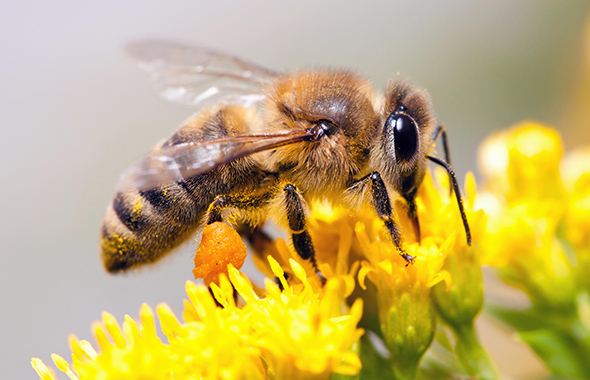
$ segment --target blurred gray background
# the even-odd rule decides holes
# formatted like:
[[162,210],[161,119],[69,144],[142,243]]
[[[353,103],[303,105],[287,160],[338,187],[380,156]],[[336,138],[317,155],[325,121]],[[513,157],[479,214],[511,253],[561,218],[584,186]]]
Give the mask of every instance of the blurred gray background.
[[[0,0],[0,255],[0,379],[37,378],[29,363],[31,356],[39,356],[49,365],[52,351],[69,359],[68,333],[93,341],[89,325],[108,309],[120,322],[126,312],[135,318],[143,301],[153,306],[165,301],[180,315],[185,281],[192,278],[192,261],[196,243],[153,268],[127,275],[111,276],[104,272],[97,251],[98,230],[105,208],[112,196],[118,175],[128,164],[149,150],[154,143],[170,134],[193,111],[159,99],[144,76],[122,54],[121,47],[126,41],[148,36],[161,36],[196,42],[236,54],[275,69],[311,68],[324,66],[353,68],[368,75],[380,89],[397,71],[430,91],[439,119],[447,124],[455,166],[462,177],[467,170],[476,170],[476,146],[491,131],[531,118],[555,125],[565,137],[567,148],[590,143],[587,102],[588,66],[585,35],[590,8],[589,1],[424,1],[353,2],[175,1],[18,1]],[[532,371],[504,347],[493,350],[504,372],[520,379]]]

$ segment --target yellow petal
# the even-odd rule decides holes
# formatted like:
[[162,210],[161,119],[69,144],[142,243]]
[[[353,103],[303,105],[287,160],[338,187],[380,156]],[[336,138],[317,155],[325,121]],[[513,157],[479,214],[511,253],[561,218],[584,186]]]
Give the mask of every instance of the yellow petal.
[[241,275],[237,269],[233,267],[230,263],[228,266],[228,271],[230,280],[236,290],[247,303],[251,302],[258,299],[258,297],[253,290],[251,283],[247,279]]
[[376,270],[372,267],[368,265],[363,265],[359,271],[358,275],[359,283],[359,284],[363,290],[367,289],[365,282],[367,275],[371,272],[375,271]]
[[39,375],[41,380],[57,380],[57,379],[53,373],[41,360],[41,359],[35,357],[31,359],[31,364],[33,368],[37,373]]
[[115,345],[119,348],[125,347],[126,343],[119,326],[116,320],[113,315],[107,312],[103,312],[102,316],[103,318],[103,323],[105,327],[114,341]]
[[51,356],[57,368],[63,372],[72,380],[79,380],[78,375],[74,374],[69,365],[65,359],[59,355],[55,354],[52,354]]

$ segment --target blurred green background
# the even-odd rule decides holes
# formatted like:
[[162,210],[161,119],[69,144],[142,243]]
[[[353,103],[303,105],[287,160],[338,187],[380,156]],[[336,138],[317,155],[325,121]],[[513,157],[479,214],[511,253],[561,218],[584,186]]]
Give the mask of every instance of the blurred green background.
[[[37,355],[49,364],[52,351],[68,357],[67,334],[72,333],[83,339],[91,339],[90,324],[108,309],[120,322],[126,312],[136,317],[142,301],[154,306],[165,301],[180,315],[185,281],[191,278],[194,241],[158,266],[115,278],[103,272],[97,251],[98,230],[105,208],[112,196],[118,175],[127,165],[173,131],[192,111],[159,99],[144,76],[122,54],[121,47],[126,41],[149,36],[161,36],[199,43],[233,53],[275,69],[346,67],[365,73],[381,89],[397,71],[429,91],[440,121],[448,126],[454,165],[461,177],[469,170],[476,171],[476,148],[489,132],[532,118],[559,128],[568,148],[590,143],[590,51],[588,38],[590,3],[586,0],[561,2],[546,0],[476,2],[472,1],[290,2],[251,1],[203,2],[183,0],[164,2],[151,0],[84,2],[69,0],[16,2],[0,0],[0,203],[1,264],[0,269],[0,379],[36,378],[28,360]],[[514,354],[502,343],[492,351],[503,372],[520,379],[543,372],[526,351]]]

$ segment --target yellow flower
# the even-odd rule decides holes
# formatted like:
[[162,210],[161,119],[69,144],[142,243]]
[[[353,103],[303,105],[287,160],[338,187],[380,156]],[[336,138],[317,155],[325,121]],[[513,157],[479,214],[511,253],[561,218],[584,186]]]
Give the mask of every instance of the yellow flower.
[[[414,264],[408,266],[390,240],[380,238],[372,233],[364,224],[358,223],[355,231],[360,244],[366,254],[367,260],[363,261],[359,274],[359,284],[366,290],[367,277],[374,286],[367,298],[373,298],[377,301],[380,332],[384,342],[391,354],[391,360],[395,363],[394,368],[398,377],[413,378],[421,358],[432,342],[436,326],[436,316],[434,306],[430,297],[430,290],[433,285],[444,279],[449,279],[446,272],[441,271],[450,243],[439,249],[430,237],[423,239],[422,244],[413,243],[404,247],[407,253],[416,257]],[[379,231],[373,229],[373,233]]]
[[[311,207],[312,212],[309,216],[307,226],[315,248],[318,267],[324,277],[328,279],[338,279],[342,284],[343,297],[349,297],[355,288],[355,277],[359,267],[361,255],[358,247],[353,247],[354,226],[359,217],[351,215],[344,207],[337,206],[333,207],[324,202],[317,201]],[[287,244],[283,239],[279,238],[276,242],[264,245],[254,257],[255,265],[269,278],[275,276],[270,267],[268,260],[263,260],[268,256],[272,256],[286,272],[290,283],[298,279],[294,276],[289,262],[293,260],[304,269],[308,280],[317,293],[322,287],[322,283],[310,262],[301,258],[296,252],[293,247]],[[377,217],[369,213],[369,220],[373,220]]]
[[559,164],[562,154],[562,144],[558,133],[549,127],[533,122],[523,122],[509,129],[495,133],[486,139],[479,149],[480,155],[480,165],[487,180],[487,186],[490,191],[502,197],[507,203],[530,202],[541,199],[555,198],[559,199],[563,198],[563,190],[559,176]]
[[[377,300],[380,326],[384,342],[391,353],[397,377],[411,377],[415,374],[419,361],[432,342],[436,327],[436,309],[431,294],[432,287],[439,283],[444,294],[450,289],[454,281],[444,266],[449,257],[462,250],[471,254],[473,249],[468,249],[463,224],[454,196],[449,196],[448,186],[436,189],[429,173],[427,173],[419,190],[416,200],[422,235],[421,243],[416,243],[413,233],[404,235],[405,240],[404,249],[417,260],[411,265],[407,265],[391,241],[383,234],[383,230],[380,226],[381,221],[375,218],[369,223],[357,223],[355,230],[356,238],[365,256],[359,274],[359,284],[365,288],[367,278],[374,286],[374,296]],[[472,184],[470,191],[471,198],[466,199],[467,215],[474,234],[474,242],[478,242],[484,222],[483,212],[470,212],[474,188]],[[403,212],[399,211],[403,231],[412,231],[412,225]],[[438,175],[441,182],[447,181],[446,173],[442,173]],[[402,203],[397,201],[396,209],[405,211]],[[479,260],[468,260],[475,265],[479,271]],[[481,306],[481,299],[477,304],[477,312]],[[475,284],[468,284],[471,289]]]
[[[588,369],[585,365],[590,349],[588,342],[589,331],[588,302],[590,259],[590,216],[590,152],[588,148],[572,153],[561,163],[562,150],[560,137],[557,132],[544,126],[529,122],[521,124],[497,134],[483,143],[482,153],[484,170],[488,173],[487,186],[489,193],[480,194],[479,200],[489,216],[488,233],[483,245],[489,263],[498,267],[498,274],[508,283],[523,290],[530,299],[531,307],[518,311],[498,306],[491,308],[497,317],[516,329],[521,339],[528,344],[556,375],[571,378],[588,378]],[[498,157],[503,157],[501,166],[496,163]]]
[[562,165],[562,175],[564,186],[568,195],[568,200],[566,208],[565,223],[564,229],[569,242],[574,250],[578,261],[578,274],[579,280],[586,290],[590,292],[590,278],[586,275],[590,270],[590,147],[586,147],[575,151],[567,155]]
[[446,284],[437,284],[433,289],[433,298],[440,314],[446,323],[457,329],[467,325],[471,324],[483,306],[483,281],[481,271],[481,248],[487,224],[486,214],[481,210],[475,210],[476,189],[475,180],[472,174],[468,173],[465,183],[466,194],[464,196],[464,204],[472,235],[472,245],[468,247],[457,206],[453,199],[448,196],[448,175],[439,169],[435,174],[439,183],[443,184],[440,189],[435,188],[430,177],[425,178],[425,184],[419,194],[422,201],[425,205],[421,219],[425,220],[425,229],[429,235],[434,236],[442,247],[445,238],[449,239],[454,234],[461,235],[453,239],[452,247],[447,255],[442,269],[452,276],[452,283]]
[[[236,310],[218,309],[205,286],[195,286],[192,282],[187,282],[187,293],[196,306],[188,305],[185,311],[186,324],[179,323],[169,307],[163,304],[158,306],[158,313],[162,330],[169,340],[165,344],[157,335],[153,312],[147,305],[143,305],[140,312],[140,323],[136,322],[130,317],[126,315],[122,330],[111,315],[103,312],[103,324],[94,326],[94,334],[101,350],[97,353],[87,341],[78,341],[75,337],[71,337],[72,365],[68,365],[64,359],[57,355],[52,356],[57,367],[68,374],[71,379],[187,379],[191,378],[214,379],[264,379],[264,373],[255,348],[239,344],[246,328]],[[39,375],[43,377],[42,373],[38,370]]]
[[[229,266],[230,283],[224,275],[220,275],[220,285],[211,284],[216,301],[224,307],[217,306],[209,291],[205,286],[187,282],[187,292],[190,302],[185,302],[184,323],[180,323],[167,305],[159,305],[157,310],[162,330],[168,339],[166,344],[157,335],[153,312],[147,305],[142,306],[139,324],[127,315],[121,329],[111,314],[103,313],[103,322],[93,328],[100,349],[98,353],[88,342],[71,337],[72,365],[56,354],[52,356],[57,367],[73,379],[261,379],[274,378],[305,379],[309,378],[328,379],[333,373],[356,374],[360,369],[360,360],[352,348],[363,332],[357,325],[362,313],[362,301],[357,302],[349,309],[344,305],[338,280],[329,281],[318,294],[308,281],[304,270],[295,261],[290,263],[300,285],[292,286],[287,283],[277,262],[270,258],[273,269],[284,285],[284,293],[271,281],[267,281],[268,293],[265,297],[259,297],[250,283],[233,266]],[[55,375],[38,359],[34,358],[31,363],[42,379],[53,379]],[[240,307],[234,300],[234,287],[246,303]]]
[[576,248],[590,253],[590,147],[586,147],[572,152],[567,155],[562,165],[562,178],[567,192],[569,196],[569,201],[567,207],[567,236],[571,244]]
[[352,348],[363,333],[357,326],[362,314],[362,301],[358,300],[349,308],[345,306],[340,283],[336,278],[329,279],[318,295],[309,281],[304,269],[292,259],[289,264],[300,284],[292,286],[284,277],[283,271],[276,261],[268,257],[275,276],[279,278],[284,289],[282,293],[273,282],[267,280],[268,296],[255,302],[248,302],[244,308],[252,330],[251,336],[256,346],[263,350],[262,356],[275,379],[291,379],[330,378],[332,372],[351,375],[357,374],[361,366],[360,360]]
[[[480,312],[484,303],[483,290],[483,278],[481,269],[483,240],[486,234],[487,219],[484,211],[476,207],[476,184],[472,174],[468,173],[465,182],[466,191],[463,197],[466,215],[471,229],[472,244],[468,247],[456,201],[449,196],[449,183],[447,173],[437,169],[434,173],[438,183],[443,184],[439,188],[435,187],[430,176],[426,177],[418,195],[424,207],[419,209],[420,221],[426,234],[433,237],[442,251],[447,252],[441,272],[445,274],[446,281],[435,284],[430,294],[438,315],[453,332],[455,339],[455,352],[465,371],[472,376],[479,376],[484,379],[497,379],[497,373],[494,365],[479,342],[474,326],[475,319]],[[446,278],[452,278],[452,282]]]
[[[483,246],[486,256],[486,262],[499,268],[506,280],[523,288],[529,294],[534,305],[565,310],[574,308],[575,274],[562,245],[557,238],[558,228],[567,210],[567,194],[562,184],[559,168],[562,151],[561,139],[555,131],[545,126],[527,122],[492,136],[482,144],[482,166],[488,175],[487,182],[489,193],[481,195],[481,204],[489,217],[488,235]],[[498,157],[503,164],[497,165]]]

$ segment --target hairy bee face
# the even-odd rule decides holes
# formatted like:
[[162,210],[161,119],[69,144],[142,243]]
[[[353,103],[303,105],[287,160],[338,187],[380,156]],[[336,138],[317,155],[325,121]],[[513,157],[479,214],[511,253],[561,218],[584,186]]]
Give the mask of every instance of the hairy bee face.
[[[370,157],[370,166],[381,173],[385,181],[393,185],[399,193],[407,193],[407,186],[416,186],[421,182],[426,164],[426,157],[431,146],[431,135],[434,129],[436,122],[427,93],[412,86],[399,78],[391,83],[385,96],[385,102],[381,115],[380,129],[376,135],[376,140],[371,150]],[[409,180],[414,183],[402,183]]]
[[267,107],[268,126],[278,129],[308,129],[318,126],[324,135],[316,140],[294,146],[288,146],[278,149],[271,154],[272,165],[271,170],[282,172],[300,188],[309,194],[331,192],[342,189],[361,169],[365,165],[373,135],[376,131],[379,118],[373,107],[374,94],[369,82],[357,74],[349,72],[327,71],[314,71],[301,73],[280,79],[271,90]]

